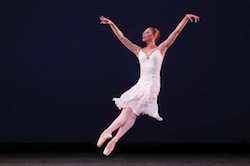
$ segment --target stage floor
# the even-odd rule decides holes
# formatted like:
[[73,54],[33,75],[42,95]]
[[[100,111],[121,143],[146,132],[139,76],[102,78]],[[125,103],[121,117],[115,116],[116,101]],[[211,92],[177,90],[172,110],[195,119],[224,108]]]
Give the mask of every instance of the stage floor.
[[64,154],[56,153],[47,153],[23,154],[16,153],[14,154],[0,154],[0,166],[250,166],[250,154],[174,154],[136,153],[116,153],[112,154],[108,157],[103,156],[101,153],[62,153]]

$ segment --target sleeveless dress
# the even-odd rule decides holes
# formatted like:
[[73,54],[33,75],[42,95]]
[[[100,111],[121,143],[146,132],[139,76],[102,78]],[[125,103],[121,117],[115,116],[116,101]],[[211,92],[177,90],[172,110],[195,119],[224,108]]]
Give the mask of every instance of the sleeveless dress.
[[151,54],[147,56],[141,49],[138,54],[138,58],[140,66],[140,77],[137,83],[128,90],[123,93],[120,97],[121,98],[114,98],[112,99],[120,110],[123,108],[129,107],[137,116],[142,115],[147,115],[154,118],[159,121],[163,121],[163,118],[159,116],[158,109],[158,105],[157,101],[160,90],[160,76],[161,68],[163,60],[163,56],[158,48],[156,48]]

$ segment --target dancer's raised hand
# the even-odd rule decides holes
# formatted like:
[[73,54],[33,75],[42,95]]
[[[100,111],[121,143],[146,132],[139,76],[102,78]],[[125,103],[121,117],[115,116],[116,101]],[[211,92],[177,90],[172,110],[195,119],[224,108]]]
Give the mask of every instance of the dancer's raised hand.
[[109,24],[109,25],[113,23],[111,20],[103,16],[100,16],[100,24]]
[[195,21],[196,24],[199,20],[200,22],[200,20],[199,16],[192,14],[187,14],[186,16],[191,22]]

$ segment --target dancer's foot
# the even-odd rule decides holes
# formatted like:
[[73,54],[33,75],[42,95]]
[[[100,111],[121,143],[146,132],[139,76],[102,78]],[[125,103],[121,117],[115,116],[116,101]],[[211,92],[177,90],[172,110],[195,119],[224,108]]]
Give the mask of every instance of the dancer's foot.
[[117,142],[117,140],[113,139],[112,140],[111,139],[105,148],[103,152],[104,155],[107,156],[112,152]]
[[104,131],[100,136],[97,143],[97,147],[100,148],[107,139],[112,138],[112,134],[107,132],[108,131]]

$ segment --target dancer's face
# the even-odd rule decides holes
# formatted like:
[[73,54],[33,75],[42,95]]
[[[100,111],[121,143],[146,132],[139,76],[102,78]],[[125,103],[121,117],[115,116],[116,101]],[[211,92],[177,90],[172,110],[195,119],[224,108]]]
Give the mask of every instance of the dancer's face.
[[147,28],[142,34],[142,41],[144,42],[148,42],[154,40],[154,36],[152,31],[151,28]]

